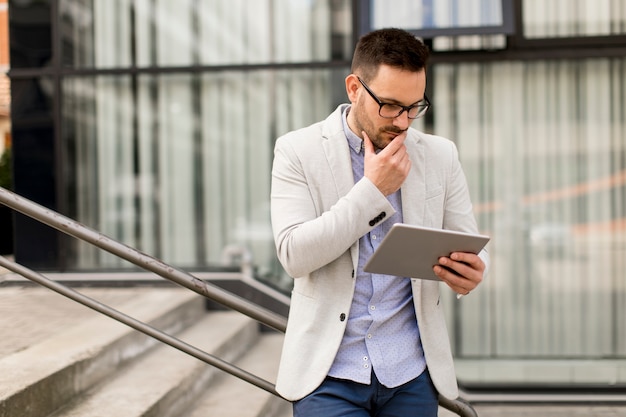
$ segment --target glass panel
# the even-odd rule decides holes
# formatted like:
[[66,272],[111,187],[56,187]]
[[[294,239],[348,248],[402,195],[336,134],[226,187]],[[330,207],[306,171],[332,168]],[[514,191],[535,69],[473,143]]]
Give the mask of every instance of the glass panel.
[[[269,183],[274,141],[277,136],[325,117],[334,107],[330,71],[303,71],[289,72],[210,73],[199,75],[141,76],[135,81],[130,77],[67,78],[63,84],[65,141],[68,155],[73,213],[75,218],[107,235],[181,267],[200,267],[222,262],[222,250],[229,245],[242,245],[250,250],[259,275],[276,279],[275,251],[269,221]],[[75,268],[118,267],[120,261],[99,250],[77,243]]]
[[52,58],[52,47],[50,13],[50,0],[40,1],[9,1],[9,37],[11,45],[10,54],[10,63],[12,68],[48,67]]
[[180,0],[60,0],[64,63],[69,66],[88,67],[164,66],[216,65],[319,61],[331,59],[331,53],[345,53],[344,42],[351,37],[349,31],[350,19],[344,18],[349,10],[349,0],[338,1],[244,0],[214,0],[210,1]]
[[412,0],[394,0],[392,8],[390,2],[385,0],[371,0],[371,16],[372,28],[397,27],[407,29],[432,29],[491,26],[503,26],[502,0],[466,0],[462,1],[452,0],[424,0],[420,1]]
[[432,41],[432,49],[435,51],[473,50],[488,50],[492,51],[501,49],[505,49],[507,45],[505,35],[471,35],[469,36],[441,36],[435,37]]
[[584,36],[594,36],[626,34],[626,5],[625,1],[605,0],[580,0],[576,1],[566,0],[553,0],[549,1],[539,0],[523,0],[523,7],[524,35],[529,38],[542,38]]
[[[414,31],[420,36],[432,39],[432,49],[437,51],[485,49],[492,50],[506,48],[506,37],[502,33],[513,31],[506,24],[503,14],[503,0],[469,0],[465,1],[447,0],[440,1],[426,0],[419,1],[411,0],[402,0],[394,1],[394,7],[389,7],[390,2],[379,0],[371,0],[371,25],[373,29],[388,27],[398,27]],[[502,27],[501,31],[487,33],[480,28]],[[397,12],[402,9],[402,13]]]
[[[460,361],[460,378],[475,382],[481,378],[502,381],[540,382],[552,377],[551,382],[626,383],[625,364],[617,365],[617,360],[626,356],[626,225],[626,108],[626,58],[597,60],[441,65],[434,66],[435,132],[457,140],[472,193],[481,231],[491,235],[490,249],[492,268],[482,290],[460,303],[451,303],[456,354]],[[598,364],[598,370],[590,373],[583,360],[605,360],[613,362]],[[541,373],[541,359],[560,359],[550,364],[555,373]],[[522,359],[538,361],[526,369],[518,363]],[[574,363],[564,362],[563,358],[579,359]],[[507,359],[512,367],[503,366]]]
[[[11,116],[11,145],[13,172],[13,190],[18,194],[53,210],[59,207],[56,194],[56,142],[54,124],[54,80],[47,77],[27,79],[12,79],[11,84],[12,103]],[[59,239],[55,230],[28,217],[15,214],[14,219],[14,246],[16,261],[32,268],[48,268],[57,266],[59,253],[56,249]],[[35,238],[38,244],[32,244]]]

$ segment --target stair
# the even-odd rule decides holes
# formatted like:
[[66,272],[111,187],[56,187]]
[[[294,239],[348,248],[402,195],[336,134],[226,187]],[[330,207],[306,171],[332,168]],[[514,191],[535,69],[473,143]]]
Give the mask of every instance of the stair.
[[[284,412],[291,412],[291,404],[263,390],[253,387],[248,383],[230,375],[223,373],[219,378],[219,384],[206,392],[187,415],[193,417],[219,416],[224,417],[245,417],[268,416],[289,415]],[[265,379],[274,382],[278,364],[279,355],[273,355],[268,357],[267,352],[280,352],[282,347],[283,335],[272,333],[261,337],[254,349],[247,352],[240,360],[236,361],[237,366]]]
[[[0,417],[78,417],[115,416],[134,417],[189,416],[286,417],[291,415],[290,404],[286,401],[111,319],[94,312],[50,291],[38,289],[36,309],[26,288],[18,294],[5,294],[16,289],[0,288],[0,329],[8,329],[12,316],[20,318],[20,327],[38,330],[42,337],[34,335],[31,342],[19,345],[16,351],[10,351],[0,340]],[[107,289],[104,297],[112,300],[109,305],[205,351],[274,383],[283,335],[269,331],[262,332],[257,322],[236,312],[206,310],[204,298],[186,289],[172,288],[126,288],[113,295],[114,289]],[[50,321],[41,312],[29,322],[29,310],[43,310],[42,305],[49,303]],[[14,305],[6,311],[2,302],[8,300],[17,305],[16,296],[23,297],[23,306]],[[105,289],[93,290],[88,295],[96,299]]]

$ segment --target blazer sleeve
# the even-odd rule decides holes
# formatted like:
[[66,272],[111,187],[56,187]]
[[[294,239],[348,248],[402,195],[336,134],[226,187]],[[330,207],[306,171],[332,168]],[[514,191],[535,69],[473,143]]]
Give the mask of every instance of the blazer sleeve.
[[[292,132],[278,139],[275,146],[271,190],[271,221],[278,257],[286,272],[294,278],[306,276],[334,261],[358,242],[359,238],[371,230],[379,221],[383,221],[395,212],[392,206],[380,191],[367,178],[363,178],[355,184],[352,175],[349,152],[345,138],[325,139],[313,127],[303,131]],[[343,192],[340,183],[348,183],[347,192]],[[341,160],[333,165],[328,155]]]

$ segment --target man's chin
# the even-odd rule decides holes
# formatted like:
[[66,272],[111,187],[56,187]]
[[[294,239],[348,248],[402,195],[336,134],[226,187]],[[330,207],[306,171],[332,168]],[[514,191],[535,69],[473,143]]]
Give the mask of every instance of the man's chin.
[[393,139],[394,138],[385,139],[387,138],[383,139],[379,138],[374,145],[376,149],[380,150],[384,149],[387,145],[389,145]]
[[380,149],[382,149],[392,142],[399,135],[398,133],[386,132],[385,132],[378,136],[378,144],[377,144]]

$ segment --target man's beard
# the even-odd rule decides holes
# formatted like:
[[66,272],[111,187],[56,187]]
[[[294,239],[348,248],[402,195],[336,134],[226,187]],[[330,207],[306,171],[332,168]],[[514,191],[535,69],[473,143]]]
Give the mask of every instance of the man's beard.
[[394,137],[405,131],[391,124],[382,126],[376,129],[370,121],[365,115],[363,111],[356,111],[354,120],[358,130],[357,134],[361,135],[362,130],[368,135],[374,146],[378,150],[384,149],[393,139],[389,135],[393,135]]

